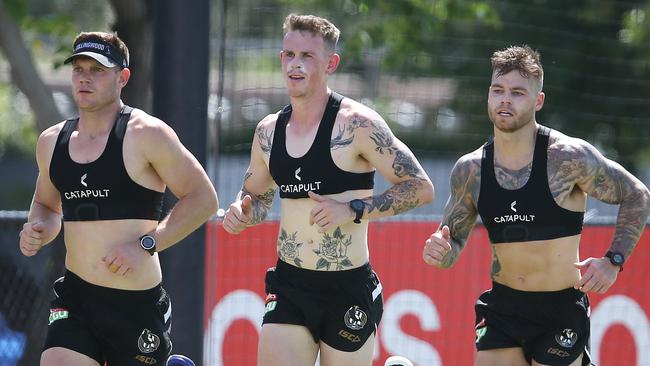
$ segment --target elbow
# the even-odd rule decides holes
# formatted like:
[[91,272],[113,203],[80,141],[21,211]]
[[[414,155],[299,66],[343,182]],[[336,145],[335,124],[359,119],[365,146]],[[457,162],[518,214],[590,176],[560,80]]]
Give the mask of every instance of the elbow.
[[219,208],[219,202],[218,197],[216,191],[212,188],[211,193],[208,197],[206,205],[209,213],[208,217],[209,216],[215,215],[217,211]]
[[216,214],[216,213],[219,208],[219,202],[216,190],[214,188],[211,184],[207,189],[205,189],[201,195],[200,203],[203,210],[202,210],[208,218]]
[[431,181],[427,179],[425,182],[424,191],[424,193],[422,197],[423,204],[429,204],[433,202],[435,197],[435,189]]

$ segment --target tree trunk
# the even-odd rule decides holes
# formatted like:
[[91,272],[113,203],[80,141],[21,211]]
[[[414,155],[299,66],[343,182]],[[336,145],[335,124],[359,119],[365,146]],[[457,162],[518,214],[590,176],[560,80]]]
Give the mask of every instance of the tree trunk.
[[43,81],[40,77],[36,69],[29,51],[26,47],[18,27],[14,21],[6,12],[0,1],[0,48],[8,61],[10,65],[12,79],[15,84],[27,98],[34,113],[38,130],[42,131],[50,126],[59,122],[63,119],[56,106],[51,90]]
[[151,80],[153,39],[152,32],[152,6],[151,1],[115,0],[109,0],[115,13],[116,22],[113,27],[120,37],[129,48],[130,56],[131,79],[122,92],[122,99],[125,103],[150,113],[152,109],[152,93]]

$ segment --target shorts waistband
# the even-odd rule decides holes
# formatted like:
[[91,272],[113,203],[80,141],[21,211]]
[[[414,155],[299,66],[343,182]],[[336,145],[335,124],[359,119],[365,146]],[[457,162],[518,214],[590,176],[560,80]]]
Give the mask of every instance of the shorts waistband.
[[361,266],[356,268],[346,270],[334,271],[323,271],[304,269],[289,264],[281,260],[278,260],[275,269],[277,274],[293,276],[294,275],[299,276],[302,278],[317,280],[330,280],[353,279],[363,279],[372,273],[371,264],[368,262]]
[[64,286],[82,291],[87,294],[103,298],[118,298],[124,300],[132,300],[136,301],[142,299],[149,299],[155,296],[159,296],[162,291],[162,284],[158,284],[152,288],[144,290],[129,290],[119,289],[101,286],[90,283],[84,280],[73,272],[66,270],[64,276],[56,282],[63,281]]
[[496,282],[492,282],[492,288],[491,292],[496,295],[507,297],[512,299],[531,300],[539,300],[543,299],[548,300],[574,298],[579,298],[584,295],[581,291],[577,290],[572,287],[555,291],[525,291],[514,289],[502,284]]

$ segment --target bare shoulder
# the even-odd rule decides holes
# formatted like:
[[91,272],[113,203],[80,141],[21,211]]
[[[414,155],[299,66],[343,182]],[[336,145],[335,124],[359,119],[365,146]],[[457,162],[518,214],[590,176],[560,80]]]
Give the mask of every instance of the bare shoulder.
[[258,123],[256,127],[256,134],[260,131],[268,131],[273,132],[280,113],[280,111],[278,111],[278,112],[270,114],[265,117],[259,122]]
[[63,121],[49,127],[40,133],[38,140],[40,144],[41,142],[46,143],[47,143],[51,140],[57,141],[56,140],[59,134],[66,122],[67,121]]
[[582,139],[569,136],[562,133],[553,129],[549,138],[548,150],[549,164],[559,164],[568,160],[575,162],[586,159],[594,158],[600,155],[597,149],[593,145]]
[[280,112],[280,111],[268,115],[259,122],[256,127],[254,136],[253,141],[253,151],[255,151],[259,148],[265,155],[270,155],[273,139],[275,128]]
[[153,138],[154,139],[175,136],[175,133],[169,125],[160,119],[149,114],[139,109],[134,109],[132,110],[127,130],[127,134],[131,134],[138,139],[145,139],[139,141],[146,141]]
[[348,98],[344,98],[341,103],[340,109],[339,110],[338,117],[344,121],[351,121],[356,119],[370,121],[378,121],[385,122],[378,112],[371,108],[355,100]]
[[464,181],[471,179],[480,179],[481,168],[482,152],[482,147],[477,149],[460,157],[456,162],[452,170],[452,179],[460,179]]
[[48,128],[41,132],[37,141],[36,151],[37,159],[44,159],[49,160],[52,154],[59,134],[63,128],[66,121],[63,121]]
[[[386,121],[382,118],[380,114],[371,108],[357,101],[345,97],[341,103],[336,122],[338,126],[335,130],[341,136],[337,136],[340,141],[335,138],[334,145],[339,145],[346,142],[352,142],[368,146],[374,148],[378,148],[378,152],[383,154],[386,150],[392,155],[396,148],[395,143],[399,144],[399,140],[395,137]],[[353,135],[359,137],[348,140],[343,139]]]
[[606,170],[611,166],[613,162],[603,156],[593,145],[582,139],[568,136],[560,132],[553,130],[549,139],[547,168],[551,190],[556,198],[561,195],[561,192],[569,192],[573,189],[573,185],[577,183],[579,184],[601,174],[604,168]]
[[480,190],[481,173],[482,147],[481,147],[473,151],[460,157],[456,162],[451,172],[450,181],[450,186],[452,195],[461,196],[467,195],[471,196],[473,202],[476,204]]

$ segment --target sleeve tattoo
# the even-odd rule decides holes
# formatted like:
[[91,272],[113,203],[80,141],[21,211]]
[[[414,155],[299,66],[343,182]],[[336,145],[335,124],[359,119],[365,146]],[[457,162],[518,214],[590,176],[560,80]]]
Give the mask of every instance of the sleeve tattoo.
[[606,159],[593,147],[589,145],[579,145],[565,147],[557,153],[549,156],[549,162],[554,169],[554,173],[549,180],[551,192],[556,199],[562,200],[564,195],[571,191],[573,185],[578,184],[589,195],[594,198],[606,203],[619,205],[615,232],[611,249],[623,253],[627,258],[635,247],[642,233],[646,223],[650,206],[647,188],[636,178],[616,162]]
[[419,206],[421,203],[416,193],[424,186],[426,179],[426,175],[419,166],[410,152],[399,150],[394,144],[394,140],[391,132],[384,124],[377,121],[372,121],[373,132],[371,133],[370,138],[376,145],[375,150],[381,154],[394,155],[394,160],[392,166],[395,176],[402,178],[407,177],[409,179],[396,184],[383,193],[372,197],[368,207],[369,213],[376,209],[380,212],[384,212],[392,209],[395,215],[405,212]]
[[472,161],[468,161],[463,163],[457,163],[451,176],[450,183],[451,193],[445,207],[441,226],[447,225],[450,229],[451,241],[450,239],[451,251],[443,258],[442,265],[444,268],[448,268],[455,263],[458,257],[466,245],[468,238],[476,222],[477,215],[478,215],[474,202],[478,194],[480,178],[480,164]]
[[[248,225],[251,226],[256,225],[262,222],[266,217],[271,207],[272,203],[274,197],[276,192],[276,188],[271,188],[261,194],[254,194],[250,192],[243,186],[242,186],[240,194],[240,199],[246,195],[250,195],[252,199],[252,206],[251,219]],[[253,174],[250,172],[246,172],[244,179],[244,182],[250,178]]]

